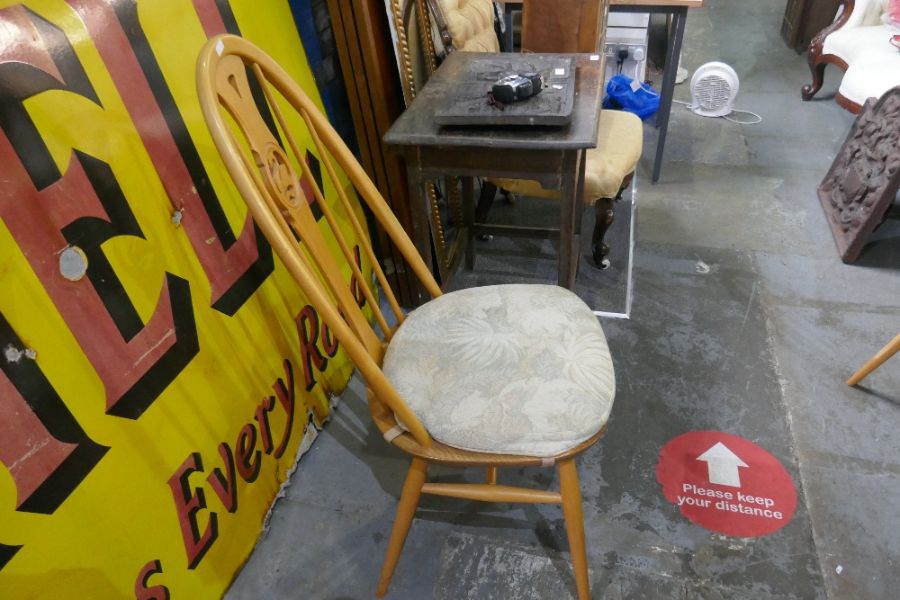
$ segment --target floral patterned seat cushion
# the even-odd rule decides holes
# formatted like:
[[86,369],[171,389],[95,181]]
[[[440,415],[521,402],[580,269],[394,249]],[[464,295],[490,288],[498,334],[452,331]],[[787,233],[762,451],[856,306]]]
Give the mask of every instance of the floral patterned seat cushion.
[[565,452],[594,435],[608,420],[615,392],[615,376],[604,332],[589,307],[572,292],[556,286],[516,284],[472,288],[445,294],[412,312],[396,332],[388,348],[383,365],[386,376],[437,441],[466,450],[549,457]]

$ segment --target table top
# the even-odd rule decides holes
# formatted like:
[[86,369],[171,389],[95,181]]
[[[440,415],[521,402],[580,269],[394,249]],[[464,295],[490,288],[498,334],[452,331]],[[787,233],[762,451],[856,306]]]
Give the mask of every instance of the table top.
[[[538,54],[454,52],[448,56],[410,105],[384,136],[385,143],[396,146],[450,146],[479,148],[555,150],[595,148],[602,98],[603,56],[584,54]],[[495,57],[498,62],[513,64],[517,61],[526,61],[539,57],[553,58],[574,57],[576,68],[575,100],[570,124],[565,126],[472,127],[456,126],[439,126],[434,121],[435,109],[445,103],[448,96],[459,93],[460,81],[471,80],[471,70],[484,63],[484,59]]]

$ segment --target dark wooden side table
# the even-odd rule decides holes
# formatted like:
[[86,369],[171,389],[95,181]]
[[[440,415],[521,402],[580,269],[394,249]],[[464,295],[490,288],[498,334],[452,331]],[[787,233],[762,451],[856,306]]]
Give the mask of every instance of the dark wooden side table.
[[[471,212],[473,205],[473,178],[477,176],[537,180],[543,187],[561,189],[560,240],[558,285],[573,289],[577,272],[582,192],[584,177],[585,150],[595,147],[602,99],[603,59],[597,55],[574,55],[576,68],[575,101],[570,124],[565,126],[475,127],[441,127],[434,122],[435,111],[448,95],[459,94],[461,81],[470,81],[479,58],[496,56],[498,61],[541,57],[558,57],[567,55],[520,55],[453,52],[442,64],[407,109],[384,136],[385,142],[403,155],[406,161],[413,221],[413,241],[429,265],[431,250],[427,202],[422,191],[425,181],[445,176],[459,176],[462,180],[464,206]],[[485,94],[491,82],[485,79]]]

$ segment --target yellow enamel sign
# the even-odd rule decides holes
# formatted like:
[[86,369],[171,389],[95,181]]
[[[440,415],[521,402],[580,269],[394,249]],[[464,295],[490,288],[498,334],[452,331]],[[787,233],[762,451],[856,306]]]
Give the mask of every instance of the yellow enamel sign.
[[[352,368],[254,225],[218,157],[200,113],[194,82],[195,56],[208,37],[227,31],[249,37],[289,70],[311,96],[318,96],[287,1],[219,0],[38,0],[0,4],[0,174],[0,367],[0,597],[193,598],[220,596],[252,549],[266,513],[295,460],[330,410],[328,395],[344,386]],[[313,144],[306,140],[311,172],[320,173]],[[334,182],[322,181],[327,201],[334,198]]]

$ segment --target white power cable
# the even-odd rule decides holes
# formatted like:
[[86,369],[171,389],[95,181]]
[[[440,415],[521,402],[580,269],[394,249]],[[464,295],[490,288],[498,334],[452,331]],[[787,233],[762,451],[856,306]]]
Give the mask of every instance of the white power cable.
[[[732,109],[732,113],[739,113],[748,114],[754,116],[758,120],[752,121],[742,121],[730,118],[726,115],[722,115],[721,118],[731,122],[744,125],[757,124],[762,122],[763,118],[759,115],[751,111]],[[672,102],[683,105],[689,110],[693,110],[693,107],[690,103],[674,99],[673,98]]]

